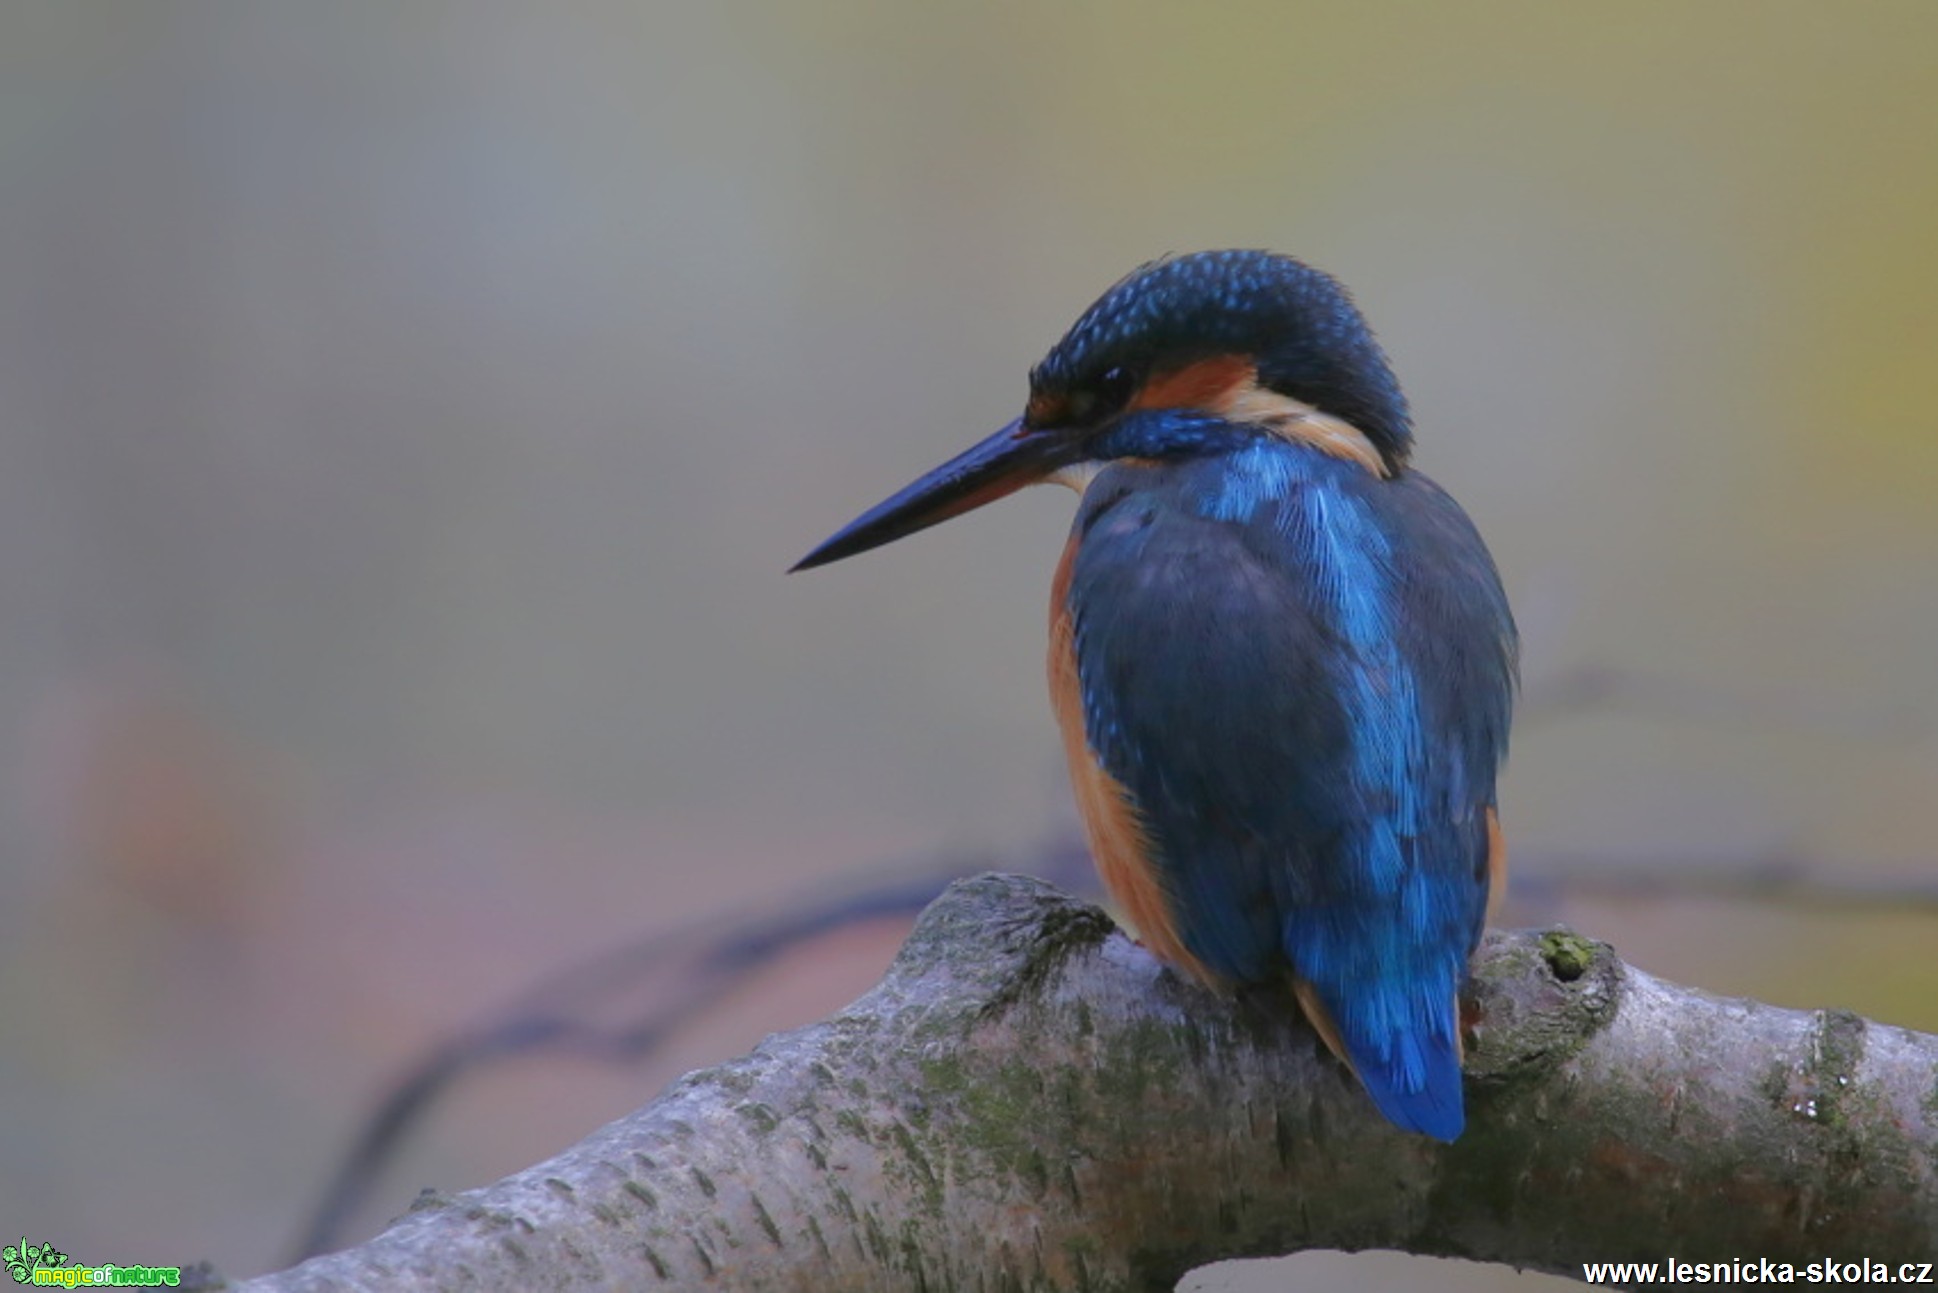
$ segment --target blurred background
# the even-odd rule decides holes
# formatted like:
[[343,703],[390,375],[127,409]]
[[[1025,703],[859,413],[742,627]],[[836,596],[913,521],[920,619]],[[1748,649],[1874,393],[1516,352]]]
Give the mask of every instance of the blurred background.
[[[14,0],[0,9],[0,1230],[98,1262],[214,1261],[231,1276],[277,1265],[382,1086],[426,1047],[550,973],[632,936],[789,901],[908,860],[1020,867],[1075,829],[1041,674],[1047,587],[1072,502],[1047,489],[826,572],[780,573],[838,524],[1019,411],[1027,368],[1101,288],[1155,254],[1234,244],[1290,250],[1344,278],[1382,334],[1417,410],[1421,464],[1465,503],[1496,552],[1524,629],[1527,702],[1503,796],[1524,922],[1567,919],[1651,971],[1715,989],[1938,1029],[1932,814],[1938,767],[1938,8],[1927,3],[923,5]],[[464,1087],[420,1129],[357,1233],[400,1211],[419,1187],[469,1188],[533,1161],[646,1099],[669,1077],[832,1010],[877,978],[902,932],[888,919],[815,941],[736,993],[648,1066],[521,1062]],[[1386,1287],[1406,1258],[1322,1256],[1194,1274],[1189,1288]],[[1538,1289],[1541,1278],[1446,1265],[1441,1287]]]

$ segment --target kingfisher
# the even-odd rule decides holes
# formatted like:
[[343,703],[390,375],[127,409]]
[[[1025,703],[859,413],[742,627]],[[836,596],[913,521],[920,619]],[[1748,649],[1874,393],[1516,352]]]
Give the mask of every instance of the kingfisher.
[[1141,266],[1101,295],[1032,371],[1023,415],[842,528],[793,567],[818,567],[899,539],[1042,481],[1076,489],[1078,512],[1053,580],[1048,671],[1051,694],[1089,847],[1108,893],[1150,952],[1213,989],[1286,982],[1315,1029],[1393,1125],[1450,1143],[1464,1130],[1459,992],[1507,863],[1495,802],[1516,685],[1517,634],[1497,568],[1471,520],[1448,494],[1412,467],[1410,410],[1387,358],[1345,288],[1329,275],[1281,253],[1230,249],[1164,258]]

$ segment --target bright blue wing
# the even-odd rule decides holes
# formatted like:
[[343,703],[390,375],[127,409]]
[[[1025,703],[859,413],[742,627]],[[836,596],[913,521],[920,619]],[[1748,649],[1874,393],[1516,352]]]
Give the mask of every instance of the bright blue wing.
[[1127,788],[1146,829],[1181,940],[1209,969],[1236,981],[1262,981],[1290,969],[1319,996],[1368,1091],[1394,1122],[1450,1140],[1462,1125],[1455,997],[1484,918],[1488,880],[1488,815],[1505,746],[1513,686],[1515,630],[1491,560],[1465,514],[1429,480],[1411,473],[1391,481],[1305,448],[1261,440],[1234,452],[1151,467],[1125,464],[1104,471],[1085,494],[1068,592],[1088,744],[1105,769]]

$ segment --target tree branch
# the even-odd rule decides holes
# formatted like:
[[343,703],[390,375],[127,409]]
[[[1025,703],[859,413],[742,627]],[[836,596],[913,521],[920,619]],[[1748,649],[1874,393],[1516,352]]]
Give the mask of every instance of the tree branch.
[[1033,879],[988,875],[953,885],[924,915],[881,985],[832,1019],[768,1040],[747,1057],[684,1077],[650,1104],[548,1161],[479,1191],[426,1200],[375,1240],[242,1285],[248,1290],[547,1287],[779,1289],[1169,1289],[1184,1272],[1213,1260],[1326,1248],[1397,1248],[1576,1275],[1589,1259],[1925,1259],[1938,1249],[1938,1040],[1835,1011],[1800,1012],[1704,995],[1626,968],[1607,947],[1563,932],[1492,934],[1474,967],[1467,1135],[1450,1147],[1391,1130],[1278,993],[1222,999],[1166,973],[1098,912]]

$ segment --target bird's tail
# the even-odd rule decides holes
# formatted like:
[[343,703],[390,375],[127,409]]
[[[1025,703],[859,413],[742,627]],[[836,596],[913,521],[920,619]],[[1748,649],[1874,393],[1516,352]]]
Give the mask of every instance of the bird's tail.
[[1316,985],[1302,978],[1294,978],[1294,989],[1302,1008],[1330,1050],[1350,1067],[1384,1116],[1396,1126],[1450,1143],[1465,1129],[1457,996],[1450,994],[1446,1007],[1428,1017],[1399,1021],[1416,1012],[1405,1011],[1382,1027],[1366,1025],[1349,1014],[1344,1028]]

